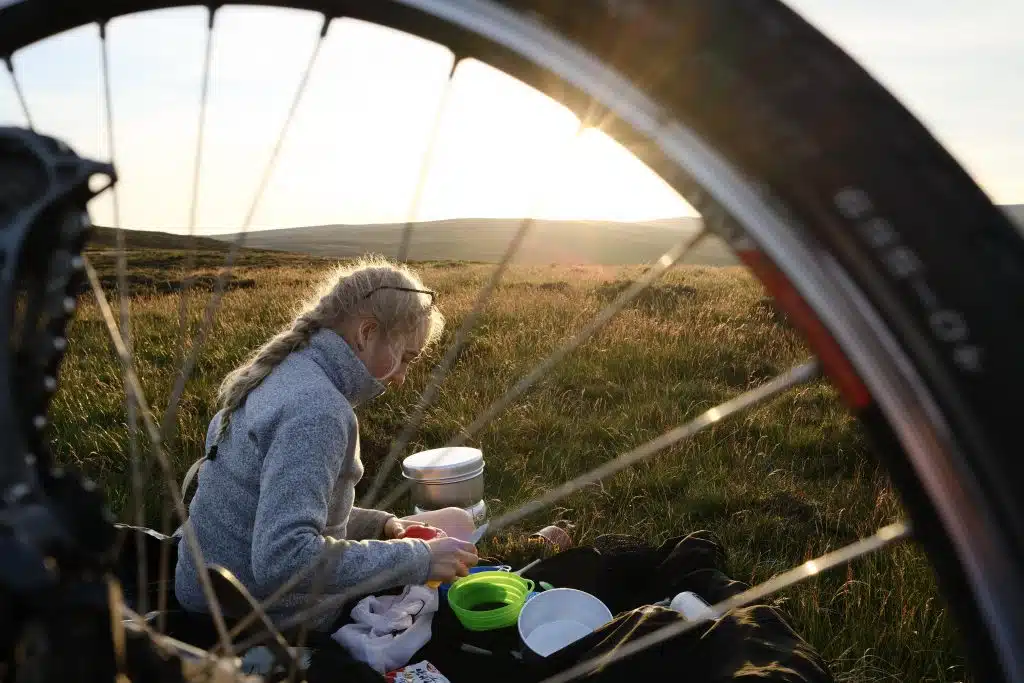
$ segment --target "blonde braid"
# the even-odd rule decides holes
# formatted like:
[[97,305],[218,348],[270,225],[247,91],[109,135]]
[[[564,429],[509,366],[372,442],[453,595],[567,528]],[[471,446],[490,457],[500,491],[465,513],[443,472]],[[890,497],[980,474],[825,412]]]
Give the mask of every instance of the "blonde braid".
[[290,353],[299,349],[308,344],[312,334],[321,327],[321,323],[313,314],[307,313],[297,317],[288,328],[277,334],[256,352],[248,362],[227,375],[218,390],[218,401],[223,412],[214,443],[219,443],[227,431],[231,414],[240,407],[250,392],[256,388]]

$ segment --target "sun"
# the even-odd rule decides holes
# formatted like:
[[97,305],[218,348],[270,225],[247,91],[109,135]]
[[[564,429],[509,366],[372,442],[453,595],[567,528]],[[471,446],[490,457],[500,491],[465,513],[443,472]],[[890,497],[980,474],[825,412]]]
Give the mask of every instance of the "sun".
[[581,127],[578,118],[561,104],[508,75],[475,60],[465,60],[456,68],[450,95],[447,101],[426,188],[416,217],[427,220],[458,215],[632,221],[696,214],[678,193],[624,147],[598,129]]

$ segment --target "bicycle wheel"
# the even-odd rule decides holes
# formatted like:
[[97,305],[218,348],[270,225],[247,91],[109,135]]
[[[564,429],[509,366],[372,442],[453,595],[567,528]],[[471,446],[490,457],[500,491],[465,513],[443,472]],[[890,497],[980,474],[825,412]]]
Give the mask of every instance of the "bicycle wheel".
[[[403,0],[392,2],[286,2],[269,4],[354,18],[397,29],[446,45],[460,59],[471,57],[497,67],[565,104],[584,121],[600,119],[602,129],[631,149],[700,211],[710,229],[728,241],[800,328],[825,371],[874,436],[971,645],[976,665],[985,677],[1022,680],[1024,505],[1016,494],[1023,467],[1014,454],[1012,392],[1024,379],[1024,366],[1016,350],[1024,325],[1024,239],[929,134],[892,98],[844,54],[788,9],[776,2],[715,2],[708,0],[558,5],[530,0]],[[12,55],[25,46],[76,26],[177,3],[115,0],[79,4],[25,0],[0,8],[0,54]],[[519,384],[466,431],[473,433],[523,392],[563,356],[557,356]],[[727,408],[726,414],[808,378],[806,368]],[[688,248],[683,243],[628,294],[634,297]],[[496,520],[506,524],[538,506],[528,505]],[[569,488],[552,490],[537,503],[551,503]],[[654,451],[637,449],[620,466]]]

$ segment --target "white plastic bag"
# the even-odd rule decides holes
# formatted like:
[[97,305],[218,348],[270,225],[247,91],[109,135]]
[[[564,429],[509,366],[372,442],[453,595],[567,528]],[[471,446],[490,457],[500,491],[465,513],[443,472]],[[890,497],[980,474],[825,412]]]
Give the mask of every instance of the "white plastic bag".
[[372,596],[365,598],[354,607],[351,614],[354,623],[345,625],[333,634],[332,638],[348,650],[353,657],[364,662],[382,674],[404,666],[416,652],[430,641],[432,619],[439,606],[437,590],[423,586],[407,586],[399,596]]

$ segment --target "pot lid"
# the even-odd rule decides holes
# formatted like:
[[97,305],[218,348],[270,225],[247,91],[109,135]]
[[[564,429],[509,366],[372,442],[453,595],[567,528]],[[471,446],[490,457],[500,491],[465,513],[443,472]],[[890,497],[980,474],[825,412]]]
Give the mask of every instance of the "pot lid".
[[482,450],[468,447],[448,447],[419,452],[406,457],[403,462],[403,473],[406,478],[419,481],[442,481],[470,477],[482,471],[484,466]]

